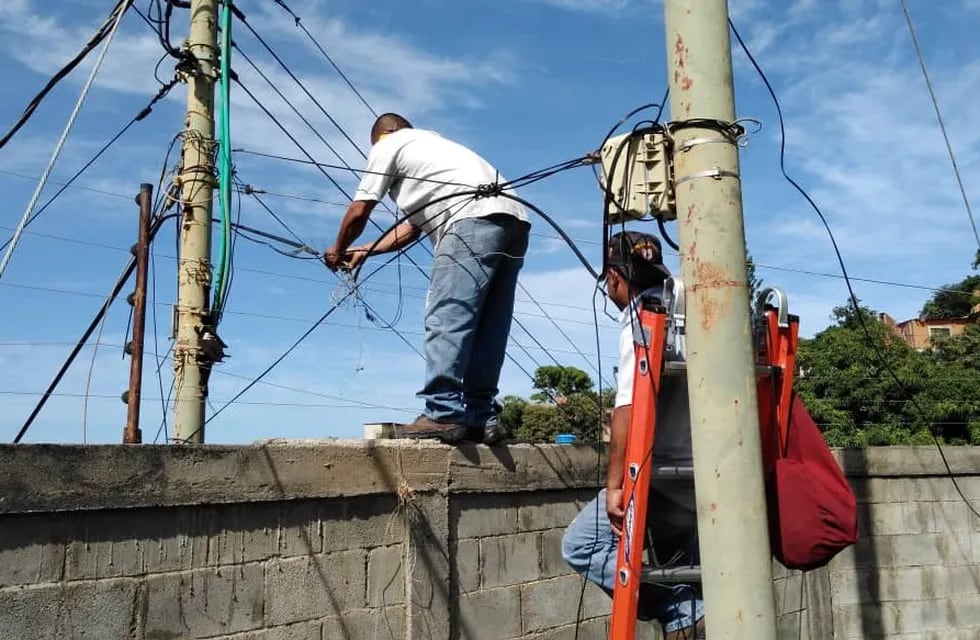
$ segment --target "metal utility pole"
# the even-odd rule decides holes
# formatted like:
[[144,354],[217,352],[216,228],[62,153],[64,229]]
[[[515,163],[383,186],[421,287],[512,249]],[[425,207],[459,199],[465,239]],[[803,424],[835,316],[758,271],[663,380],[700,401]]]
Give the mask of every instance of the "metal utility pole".
[[214,99],[218,60],[217,28],[218,0],[190,0],[190,34],[185,48],[195,62],[185,72],[188,88],[187,114],[183,143],[182,166],[179,178],[183,203],[178,274],[178,287],[174,360],[175,390],[173,440],[178,443],[200,443],[204,441],[204,419],[208,380],[213,359],[207,344],[214,336],[210,311],[211,255],[211,222],[214,175]]
[[131,361],[129,389],[126,395],[127,411],[127,421],[123,437],[124,444],[138,444],[142,442],[142,435],[139,426],[146,312],[148,263],[149,259],[150,231],[153,186],[144,182],[136,199],[139,206],[139,225],[138,240],[133,250],[136,264],[136,285],[131,301],[133,308],[133,337],[127,348]]
[[687,351],[693,451],[707,634],[712,640],[776,640],[775,611],[762,462],[746,266],[746,256],[737,146],[727,124],[734,121],[734,87],[726,0],[664,0],[671,120],[674,139],[673,169],[683,282],[687,283]]

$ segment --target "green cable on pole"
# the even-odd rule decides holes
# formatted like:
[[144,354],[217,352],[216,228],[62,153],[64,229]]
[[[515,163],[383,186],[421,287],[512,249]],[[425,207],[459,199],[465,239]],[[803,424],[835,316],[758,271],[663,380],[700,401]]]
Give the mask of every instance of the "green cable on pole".
[[225,0],[222,4],[220,19],[221,37],[221,53],[220,64],[218,121],[219,125],[219,188],[221,233],[218,249],[217,269],[213,288],[214,292],[213,310],[216,324],[220,321],[228,291],[231,256],[231,190],[233,177],[231,155],[230,122],[230,68],[232,15],[231,0]]

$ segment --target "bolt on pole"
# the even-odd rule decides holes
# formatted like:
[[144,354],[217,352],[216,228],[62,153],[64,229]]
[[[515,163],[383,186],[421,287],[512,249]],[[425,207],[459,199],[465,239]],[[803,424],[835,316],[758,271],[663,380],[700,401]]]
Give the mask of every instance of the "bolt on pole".
[[126,395],[127,413],[127,421],[123,436],[123,442],[127,444],[138,444],[142,442],[142,434],[139,426],[141,399],[147,293],[147,283],[153,186],[144,182],[136,199],[139,206],[139,228],[137,244],[133,248],[136,265],[136,284],[131,300],[133,308],[133,336],[131,342],[126,346],[131,359],[129,388]]
[[211,224],[213,189],[215,184],[214,167],[214,101],[218,62],[217,25],[217,0],[192,0],[190,4],[190,33],[185,50],[191,54],[195,63],[185,74],[188,85],[187,115],[183,142],[182,167],[178,180],[182,191],[182,209],[174,358],[175,390],[173,440],[178,443],[204,443],[204,420],[208,381],[212,363],[201,341],[210,326],[211,250]]
[[707,634],[712,640],[776,640],[771,554],[764,487],[746,264],[746,253],[737,143],[725,125],[735,120],[733,76],[726,0],[664,0],[671,123],[674,138],[673,171],[683,281],[687,284],[687,351],[693,451]]

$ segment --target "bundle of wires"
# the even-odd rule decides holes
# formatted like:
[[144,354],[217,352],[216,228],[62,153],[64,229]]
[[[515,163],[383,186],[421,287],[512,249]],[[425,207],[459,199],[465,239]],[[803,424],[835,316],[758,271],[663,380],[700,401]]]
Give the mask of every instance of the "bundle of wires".
[[220,230],[217,265],[213,287],[214,294],[212,306],[214,323],[219,322],[227,300],[230,278],[232,250],[231,199],[233,172],[231,157],[230,114],[230,70],[232,10],[230,0],[223,2],[220,18],[221,38],[221,57],[220,61],[218,125],[219,129],[219,216]]

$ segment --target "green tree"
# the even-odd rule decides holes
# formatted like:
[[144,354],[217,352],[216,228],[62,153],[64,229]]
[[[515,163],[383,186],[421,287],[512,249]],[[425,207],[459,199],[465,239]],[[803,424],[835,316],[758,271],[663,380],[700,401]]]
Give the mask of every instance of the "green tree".
[[834,308],[836,324],[816,334],[812,339],[800,341],[797,359],[800,373],[796,376],[795,387],[832,446],[862,446],[932,443],[934,434],[947,443],[980,442],[980,372],[976,365],[980,358],[980,328],[971,328],[966,335],[941,341],[935,352],[917,352],[892,333],[890,328],[878,320],[874,309],[859,305]]
[[530,398],[543,402],[554,402],[556,398],[566,397],[590,391],[594,385],[588,374],[581,370],[570,366],[548,365],[539,367],[535,372],[533,386],[540,391],[534,394]]
[[[906,411],[908,395],[922,392],[926,386],[924,376],[928,361],[892,334],[890,328],[877,320],[875,311],[867,307],[839,306],[833,310],[836,324],[815,335],[812,339],[800,341],[797,359],[800,372],[795,378],[795,388],[832,446],[857,446],[911,443],[928,427],[928,422]],[[889,366],[898,378],[897,383],[888,371]],[[886,361],[887,367],[882,364],[876,349]]]
[[970,275],[958,283],[943,285],[924,305],[920,313],[923,318],[960,318],[968,316],[976,304],[980,303],[980,298],[974,293],[980,289],[980,275]]
[[[558,366],[542,366],[535,371],[534,387],[539,390],[532,395],[530,401],[516,396],[508,396],[503,399],[500,417],[501,427],[507,435],[520,440],[538,442],[553,442],[556,435],[566,433],[575,434],[579,440],[594,441],[601,435],[600,397],[593,388],[593,382],[585,372],[574,367]],[[615,390],[603,388],[601,405],[604,413],[612,406]]]

